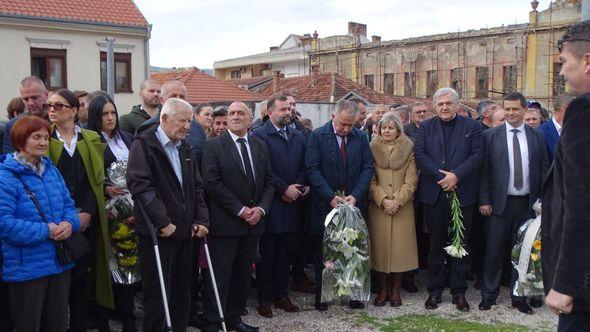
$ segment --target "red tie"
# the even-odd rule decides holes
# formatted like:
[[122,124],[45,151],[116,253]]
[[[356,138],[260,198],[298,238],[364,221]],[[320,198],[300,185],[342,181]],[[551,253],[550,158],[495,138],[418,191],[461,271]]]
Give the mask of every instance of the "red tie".
[[340,150],[343,164],[346,166],[347,162],[346,145],[346,136],[340,136],[341,138]]

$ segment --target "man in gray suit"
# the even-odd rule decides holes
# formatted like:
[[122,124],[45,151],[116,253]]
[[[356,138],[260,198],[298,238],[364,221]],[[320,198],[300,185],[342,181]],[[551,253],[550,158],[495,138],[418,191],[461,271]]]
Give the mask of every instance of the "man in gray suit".
[[[514,245],[518,229],[524,222],[533,216],[532,205],[540,197],[543,180],[548,168],[548,159],[542,132],[523,124],[526,110],[526,100],[521,93],[511,93],[504,98],[504,105],[506,124],[483,131],[485,154],[479,189],[480,201],[479,211],[482,215],[490,217],[485,226],[486,248],[484,263],[484,286],[482,290],[482,300],[479,306],[479,310],[488,310],[495,304],[498,294],[507,245]],[[531,307],[526,303],[525,298],[512,295],[512,306],[527,314],[533,314]],[[517,280],[516,269],[512,269],[512,285]]]

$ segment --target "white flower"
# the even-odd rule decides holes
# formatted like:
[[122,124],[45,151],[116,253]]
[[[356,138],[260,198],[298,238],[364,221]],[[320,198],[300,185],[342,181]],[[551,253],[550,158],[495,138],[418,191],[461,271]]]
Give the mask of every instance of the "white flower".
[[533,282],[533,286],[538,289],[544,289],[544,286],[543,281],[539,281],[537,282]]
[[450,257],[461,258],[465,256],[468,255],[467,251],[461,246],[462,247],[458,247],[458,248],[453,245],[450,245],[444,248],[448,255],[452,256]]
[[345,241],[350,243],[358,238],[358,231],[348,227],[343,230],[344,240]]

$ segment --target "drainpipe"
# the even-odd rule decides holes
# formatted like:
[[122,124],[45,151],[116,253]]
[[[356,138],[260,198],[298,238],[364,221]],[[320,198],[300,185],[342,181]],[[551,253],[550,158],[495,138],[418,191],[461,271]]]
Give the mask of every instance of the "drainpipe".
[[590,0],[582,0],[581,7],[581,21],[583,21],[590,20]]
[[147,33],[148,31],[147,36],[144,43],[144,64],[145,68],[144,79],[148,79],[150,76],[150,66],[149,45],[149,41],[151,38],[152,24],[149,24],[148,26]]
[[115,37],[106,37],[107,49],[107,93],[114,101],[114,47]]

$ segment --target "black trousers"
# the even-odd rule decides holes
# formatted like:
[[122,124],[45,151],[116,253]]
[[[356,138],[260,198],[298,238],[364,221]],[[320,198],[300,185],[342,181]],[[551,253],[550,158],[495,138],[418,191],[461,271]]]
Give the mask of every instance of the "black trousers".
[[[484,266],[484,286],[481,293],[483,298],[493,301],[497,300],[505,259],[506,261],[506,247],[512,248],[515,243],[519,227],[526,221],[532,217],[532,213],[529,207],[529,197],[520,197],[508,196],[505,209],[503,215],[492,215],[487,221],[485,225],[486,243],[486,248]],[[511,290],[518,277],[518,272],[511,266]],[[517,297],[511,294],[512,301],[524,300],[524,298]]]
[[68,320],[68,296],[70,284],[70,271],[68,270],[56,275],[52,275],[24,282],[12,283],[9,284],[10,294],[10,307],[12,319],[14,323],[15,330],[19,332],[36,332],[40,331],[55,332],[61,332],[66,331]]
[[557,332],[590,332],[590,312],[586,311],[574,311],[567,315],[562,314],[559,317]]
[[322,278],[322,273],[324,268],[323,253],[323,234],[312,234],[310,238],[310,242],[312,249],[314,266],[315,286],[315,304],[321,303]]
[[[192,250],[193,242],[191,238],[177,241],[164,238],[158,238],[164,281],[167,294],[173,331],[179,332],[186,331],[187,327],[190,309],[190,282],[192,274]],[[150,237],[139,236],[139,256],[141,264],[141,270],[144,308],[143,331],[164,331],[165,325],[165,318],[160,286],[153,244]]]
[[9,292],[9,287],[7,283],[0,281],[0,332],[12,332],[14,328],[10,315]]
[[[255,257],[258,243],[258,237],[249,234],[240,236],[211,237],[209,243],[209,248],[214,272],[224,316],[229,329],[230,328],[241,322],[241,314],[245,308],[250,289],[252,279],[250,269]],[[220,319],[214,294],[212,281],[207,273],[206,291],[206,299],[204,299],[204,313],[209,323],[214,324],[220,322]]]
[[297,232],[288,232],[290,233],[270,234],[263,234],[259,240],[259,248],[261,259],[257,266],[256,272],[258,289],[258,298],[259,302],[269,302],[281,299],[288,296],[289,274],[289,263],[294,251],[297,240]]
[[[457,295],[465,294],[468,288],[466,280],[466,274],[470,267],[470,261],[467,257],[459,258],[461,259],[448,256],[443,248],[450,244],[449,229],[451,225],[451,215],[450,202],[445,193],[441,193],[437,201],[434,205],[425,204],[424,212],[428,228],[430,232],[430,243],[428,259],[428,291],[430,295],[437,296],[441,296],[444,289],[445,258],[449,258],[451,269],[451,295]],[[464,234],[463,242],[467,252],[471,252],[468,246],[470,237],[469,235],[473,219],[474,205],[461,207],[463,216]]]
[[474,211],[474,221],[472,226],[470,246],[471,250],[469,257],[471,258],[471,271],[475,274],[478,279],[483,277],[483,272],[485,256],[486,242],[486,236],[485,227],[488,217],[481,215],[478,211]]

